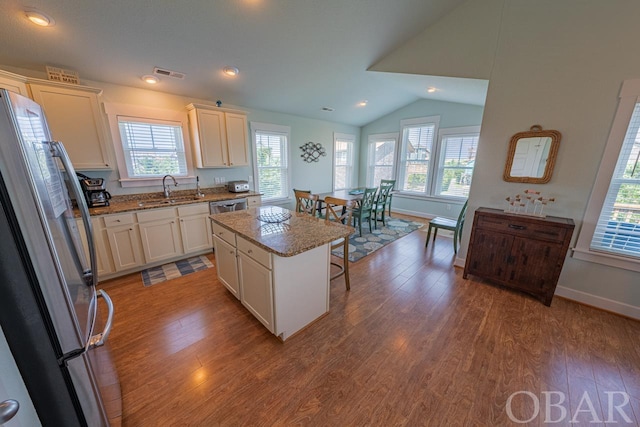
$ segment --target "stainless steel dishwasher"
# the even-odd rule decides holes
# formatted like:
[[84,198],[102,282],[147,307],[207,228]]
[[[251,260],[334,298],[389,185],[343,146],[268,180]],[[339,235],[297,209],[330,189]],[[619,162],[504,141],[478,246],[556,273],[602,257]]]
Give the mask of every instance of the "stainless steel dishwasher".
[[247,198],[240,198],[236,199],[217,201],[213,201],[209,203],[210,214],[215,214],[219,213],[235,211],[239,210],[243,210],[247,208]]

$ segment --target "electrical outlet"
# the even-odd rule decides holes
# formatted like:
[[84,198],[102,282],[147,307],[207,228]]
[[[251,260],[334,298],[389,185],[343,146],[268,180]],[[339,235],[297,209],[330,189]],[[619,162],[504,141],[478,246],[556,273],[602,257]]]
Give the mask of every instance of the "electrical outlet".
[[220,182],[221,184],[225,184],[226,182],[226,177],[220,177]]
[[215,177],[214,179],[214,183],[216,184],[220,184],[220,177]]
[[446,204],[446,210],[449,211],[451,210],[451,206],[450,204]]

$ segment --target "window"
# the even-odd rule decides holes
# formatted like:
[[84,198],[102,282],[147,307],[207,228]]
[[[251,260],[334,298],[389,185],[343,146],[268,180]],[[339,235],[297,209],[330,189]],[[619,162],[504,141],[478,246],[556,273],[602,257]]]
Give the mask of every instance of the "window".
[[135,187],[157,185],[161,185],[163,176],[168,174],[175,176],[180,183],[193,183],[194,175],[192,169],[190,147],[188,142],[188,121],[186,112],[114,103],[108,103],[104,105],[108,116],[111,133],[113,137],[115,153],[122,187]]
[[348,189],[352,187],[355,136],[347,134],[334,133],[334,190]]
[[140,178],[161,177],[165,175],[184,176],[188,175],[184,141],[183,142],[181,123],[164,123],[156,121],[120,116],[118,122],[127,172],[129,178]]
[[390,134],[377,134],[369,136],[368,151],[367,187],[377,187],[382,179],[386,179],[390,180],[394,179],[395,173],[395,165],[396,149],[398,138],[398,133]]
[[636,271],[640,271],[640,95],[640,80],[628,80],[623,84],[620,101],[593,191],[587,207],[583,224],[573,256],[577,258]]
[[436,134],[439,120],[438,116],[406,120],[401,121],[402,133],[402,145],[399,166],[399,188],[403,191],[411,193],[429,194],[429,187],[431,183],[432,167],[434,144],[434,138]]
[[460,197],[468,198],[475,160],[479,136],[479,127],[470,127],[466,128],[442,129],[440,133],[439,151],[440,153],[438,165],[437,182],[435,194],[439,196]]
[[254,168],[257,179],[257,188],[259,192],[263,193],[263,200],[270,200],[287,199],[289,191],[289,173],[288,144],[290,131],[289,127],[253,122],[251,124],[254,147]]

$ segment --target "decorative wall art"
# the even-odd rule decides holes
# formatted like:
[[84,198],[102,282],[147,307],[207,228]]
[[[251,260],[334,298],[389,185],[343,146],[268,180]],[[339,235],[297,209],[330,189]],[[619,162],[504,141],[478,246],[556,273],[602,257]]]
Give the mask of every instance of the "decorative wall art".
[[504,211],[508,213],[532,216],[543,218],[547,216],[543,212],[545,206],[550,203],[555,202],[555,198],[549,198],[543,197],[539,191],[528,189],[524,191],[524,195],[518,194],[514,196],[506,197],[507,206]]
[[312,162],[318,162],[321,155],[322,156],[326,156],[326,152],[324,147],[319,143],[308,142],[303,145],[299,148],[304,152],[301,155],[305,162],[311,163]]

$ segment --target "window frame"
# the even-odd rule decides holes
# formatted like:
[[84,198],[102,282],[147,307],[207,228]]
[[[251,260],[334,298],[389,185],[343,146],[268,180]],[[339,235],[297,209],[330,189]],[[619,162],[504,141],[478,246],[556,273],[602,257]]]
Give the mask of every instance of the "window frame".
[[479,144],[480,127],[478,124],[477,126],[469,126],[449,128],[443,128],[439,130],[437,146],[438,158],[437,168],[434,173],[436,174],[434,182],[432,197],[446,199],[463,200],[468,198],[468,196],[463,196],[443,195],[438,192],[444,176],[444,162],[445,150],[443,150],[444,141],[446,138],[461,137],[477,137]]
[[286,175],[284,182],[286,186],[283,190],[283,197],[267,198],[263,196],[263,202],[267,201],[271,203],[285,202],[290,200],[291,180],[291,166],[290,141],[291,126],[286,126],[252,121],[250,124],[252,143],[252,150],[254,159],[253,163],[254,179],[254,188],[260,193],[260,186],[256,135],[260,133],[281,135],[285,137],[284,148],[286,163],[286,168],[280,168],[285,170]]
[[[334,191],[353,188],[354,179],[355,145],[356,136],[352,134],[338,133],[334,132],[333,159],[332,166],[333,170],[332,179],[332,187]],[[345,187],[341,188],[336,188],[336,167],[338,166],[336,160],[338,142],[346,142],[348,146],[347,151],[347,161],[345,167]]]
[[125,158],[123,142],[120,134],[119,117],[126,117],[143,122],[175,125],[179,124],[181,128],[185,154],[187,174],[183,176],[175,176],[177,182],[183,184],[192,183],[195,178],[192,159],[191,144],[188,129],[188,117],[186,112],[115,103],[104,103],[107,115],[113,143],[119,175],[119,182],[123,188],[162,185],[162,177],[133,177],[129,176]]
[[391,167],[391,179],[397,179],[397,165],[398,153],[399,135],[398,131],[393,133],[373,134],[368,135],[367,156],[367,161],[366,182],[368,187],[376,187],[380,184],[374,182],[375,174],[375,168],[384,165],[376,165],[374,161],[375,161],[374,152],[376,143],[389,141],[393,140],[394,146],[393,160]]
[[431,166],[433,163],[433,159],[437,159],[437,152],[435,152],[437,143],[437,138],[439,127],[440,115],[401,120],[400,125],[400,136],[399,149],[397,155],[397,173],[396,177],[397,181],[397,188],[401,194],[406,195],[423,198],[432,197],[433,191],[433,167],[429,167],[426,175],[425,192],[409,191],[404,189],[404,180],[406,173],[406,159],[405,152],[407,148],[408,137],[405,137],[405,130],[426,125],[434,125],[432,144],[431,142],[432,151],[429,162]]
[[640,103],[640,79],[624,80],[619,96],[620,99],[598,171],[595,183],[584,214],[582,225],[576,244],[573,250],[572,257],[578,259],[633,271],[640,272],[640,257],[634,258],[591,250],[591,244],[597,225],[621,152],[636,103]]

